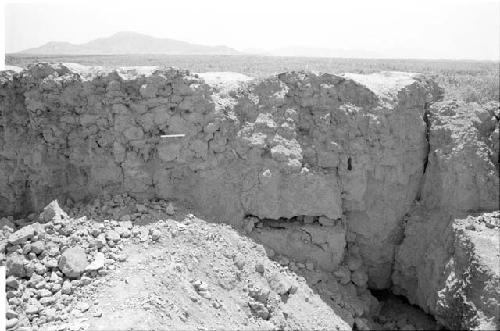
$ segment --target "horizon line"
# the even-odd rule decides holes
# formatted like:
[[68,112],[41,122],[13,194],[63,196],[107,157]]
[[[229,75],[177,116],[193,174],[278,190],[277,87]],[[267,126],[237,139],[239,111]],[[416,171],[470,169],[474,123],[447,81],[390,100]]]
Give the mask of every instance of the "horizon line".
[[313,56],[278,55],[257,54],[249,53],[245,53],[237,49],[236,50],[243,54],[179,54],[157,53],[113,53],[73,54],[44,54],[22,53],[22,51],[14,52],[4,52],[5,56],[24,57],[39,57],[43,58],[60,57],[78,57],[101,56],[197,56],[202,57],[207,56],[236,57],[240,56],[261,57],[274,57],[279,58],[283,57],[290,58],[300,58],[323,59],[334,59],[357,60],[399,60],[422,61],[445,61],[468,62],[493,62],[500,63],[500,59],[486,59],[464,58],[427,58],[393,57],[335,57]]

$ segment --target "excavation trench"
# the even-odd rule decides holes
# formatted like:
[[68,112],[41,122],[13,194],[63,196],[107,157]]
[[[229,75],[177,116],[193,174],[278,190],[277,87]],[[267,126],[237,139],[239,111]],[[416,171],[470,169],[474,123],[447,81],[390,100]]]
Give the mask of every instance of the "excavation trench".
[[[0,73],[0,216],[38,212],[54,199],[67,203],[87,201],[99,197],[127,194],[138,200],[162,199],[178,201],[216,221],[229,224],[270,248],[278,255],[288,256],[307,273],[317,270],[315,286],[342,283],[338,289],[352,326],[356,318],[368,317],[373,297],[368,290],[394,289],[436,316],[443,314],[437,307],[437,292],[443,285],[429,275],[422,280],[416,270],[425,263],[412,254],[414,247],[419,252],[431,247],[444,252],[452,251],[444,247],[451,239],[433,241],[437,234],[454,233],[442,219],[453,219],[455,211],[498,209],[498,179],[490,176],[499,170],[478,152],[471,163],[463,154],[449,123],[474,113],[476,126],[456,125],[463,130],[485,130],[483,148],[494,148],[497,121],[489,121],[494,110],[481,109],[471,110],[456,104],[431,109],[443,94],[435,82],[420,75],[408,73],[346,74],[340,75],[293,72],[258,80],[236,74],[207,73],[195,75],[183,70],[168,68],[110,68],[36,64],[21,73]],[[462,135],[460,141],[478,150],[477,140],[483,135]],[[443,270],[450,256],[444,253],[436,265]],[[325,298],[334,301],[340,297],[330,288]],[[433,221],[439,231],[427,232],[427,223]],[[434,282],[425,289],[420,288],[429,278]],[[471,170],[469,164],[484,171],[478,174]],[[458,176],[463,171],[474,175]]]
[[373,317],[374,322],[383,325],[384,329],[389,330],[399,329],[404,330],[411,330],[412,327],[418,330],[448,330],[446,327],[440,326],[432,315],[426,313],[419,307],[411,304],[406,297],[394,294],[391,290],[372,290],[371,292],[377,299],[380,303],[380,309],[377,315]]
[[[367,288],[368,276],[359,256],[358,249],[353,242],[348,243],[344,224],[342,219],[332,220],[324,216],[310,216],[302,215],[289,218],[271,219],[259,219],[252,215],[247,215],[245,232],[250,237],[264,246],[271,257],[284,266],[304,277],[310,286],[328,303],[335,308],[342,299],[336,298],[334,292],[341,296],[343,292],[338,290],[339,286],[344,288],[355,287],[357,294],[364,298],[368,295],[372,296],[370,309],[362,314],[362,318],[369,320],[369,325],[373,328],[381,329],[422,330],[446,330],[429,314],[423,311],[420,307],[410,304],[404,296],[394,294],[390,289],[379,290]],[[359,325],[354,322],[354,329],[362,329],[366,326],[358,320]]]
[[[142,74],[143,70],[114,70],[38,64],[21,73],[2,77],[2,129],[1,151],[0,214],[9,215],[38,211],[55,198],[65,202],[85,201],[101,195],[129,194],[138,199],[174,199],[187,204],[215,219],[243,229],[256,226],[250,237],[308,267],[323,270],[327,278],[345,264],[340,273],[343,281],[354,286],[344,291],[344,297],[352,297],[350,316],[367,316],[357,301],[354,280],[359,288],[389,288],[402,217],[413,202],[420,184],[427,148],[425,139],[426,126],[422,119],[428,102],[438,97],[434,82],[414,74],[388,73],[375,75],[286,73],[260,81],[254,81],[223,75],[222,80],[206,74],[200,77],[181,70],[168,69]],[[252,225],[251,218],[244,215],[255,215],[259,221]],[[370,296],[365,296],[365,305],[370,306]]]

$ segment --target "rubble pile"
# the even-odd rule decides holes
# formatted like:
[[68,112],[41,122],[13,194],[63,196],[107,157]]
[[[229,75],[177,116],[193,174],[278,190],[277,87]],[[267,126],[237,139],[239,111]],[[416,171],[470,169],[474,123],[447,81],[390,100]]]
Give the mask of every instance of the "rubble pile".
[[[145,309],[141,314],[156,313],[157,305],[151,306],[150,295],[160,300],[174,296],[201,305],[203,299],[209,308],[223,311],[221,319],[227,319],[228,309],[236,304],[227,301],[235,291],[242,297],[237,302],[245,318],[232,317],[250,328],[257,326],[264,328],[304,328],[314,325],[321,329],[344,329],[368,319],[378,306],[367,290],[363,298],[357,298],[356,289],[332,283],[337,289],[337,295],[351,298],[351,302],[343,307],[333,303],[330,308],[309,287],[304,279],[268,259],[264,249],[225,226],[207,223],[189,214],[181,218],[170,201],[145,201],[140,203],[131,197],[120,195],[106,201],[97,200],[91,204],[75,206],[67,215],[54,200],[28,225],[18,228],[5,217],[1,234],[5,239],[5,264],[7,268],[7,328],[20,330],[26,327],[54,330],[77,330],[116,325],[114,313],[131,307]],[[105,288],[124,275],[128,276],[147,271],[143,276],[155,284],[153,290],[143,283],[139,290],[149,298],[146,305],[131,301],[140,299],[135,296],[129,300],[119,300],[110,308],[105,306],[113,299],[99,297]],[[156,326],[176,322],[172,327],[190,328],[190,318],[186,311],[179,311],[177,316],[173,316],[175,309],[186,309],[180,304],[170,306],[169,315],[155,320]],[[100,213],[99,218],[94,219],[76,215],[96,212],[96,205],[112,214],[114,210],[129,211],[118,220],[105,218],[106,212]],[[127,291],[121,282],[116,289],[120,295]],[[297,313],[298,308],[316,312],[312,314]],[[175,290],[175,285],[183,283],[188,287]],[[161,267],[157,263],[162,261],[171,261]],[[169,217],[181,219],[181,223]],[[170,268],[171,274],[164,275]],[[166,314],[162,307],[161,314]]]
[[[157,230],[151,227],[139,227],[130,221],[103,220],[103,222],[97,222],[86,217],[72,218],[61,209],[57,201],[52,201],[37,218],[31,220],[31,223],[14,231],[14,223],[7,218],[2,219],[3,252],[5,253],[1,260],[5,262],[8,308],[8,326],[16,326],[18,322],[38,327],[46,323],[70,320],[89,309],[88,304],[79,301],[80,297],[78,293],[82,287],[97,286],[100,278],[116,268],[117,264],[126,260],[127,256],[121,252],[125,244],[130,241],[150,243],[158,240]],[[152,204],[151,207],[158,211],[162,205]]]

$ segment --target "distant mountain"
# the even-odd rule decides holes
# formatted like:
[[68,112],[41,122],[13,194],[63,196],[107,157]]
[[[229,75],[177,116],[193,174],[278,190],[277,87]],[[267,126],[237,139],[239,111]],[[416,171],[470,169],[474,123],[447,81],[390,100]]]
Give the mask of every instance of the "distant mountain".
[[349,58],[380,58],[384,55],[374,52],[359,50],[334,49],[324,48],[317,48],[298,46],[291,46],[287,47],[276,49],[269,52],[272,56],[283,56],[306,57],[326,57]]
[[194,44],[182,41],[164,38],[158,38],[134,32],[119,32],[109,37],[103,38],[99,38],[83,44],[72,44],[68,42],[49,42],[39,47],[24,50],[18,53],[25,54],[48,55],[90,55],[123,54],[158,54],[181,55],[193,55],[197,54],[204,55],[232,55],[241,54],[236,50],[223,45],[217,46],[209,46]]
[[146,54],[187,55],[246,55],[305,57],[326,57],[349,58],[380,58],[385,56],[380,54],[367,51],[305,47],[301,46],[291,46],[272,50],[254,49],[246,49],[241,52],[229,47],[221,45],[217,46],[210,46],[195,44],[177,40],[164,38],[158,38],[134,32],[119,32],[109,37],[100,38],[81,44],[74,44],[66,42],[51,41],[39,47],[27,49],[19,52],[21,54],[44,55],[101,55]]

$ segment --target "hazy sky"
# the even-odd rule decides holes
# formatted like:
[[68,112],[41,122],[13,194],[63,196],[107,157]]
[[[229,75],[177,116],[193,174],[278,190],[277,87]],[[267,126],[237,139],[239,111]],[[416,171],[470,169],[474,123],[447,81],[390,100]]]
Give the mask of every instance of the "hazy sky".
[[119,31],[134,31],[158,37],[162,37],[209,45],[223,44],[241,50],[249,48],[270,49],[288,46],[300,46],[371,51],[393,58],[500,59],[500,1],[465,0],[372,0],[362,1],[304,0],[300,1],[280,0],[264,0],[242,1],[233,0],[123,1],[100,0],[74,1],[66,0],[57,2],[7,2],[5,9],[5,47],[7,53],[41,45],[49,41],[68,41],[74,43],[83,43],[95,38],[108,36]]

